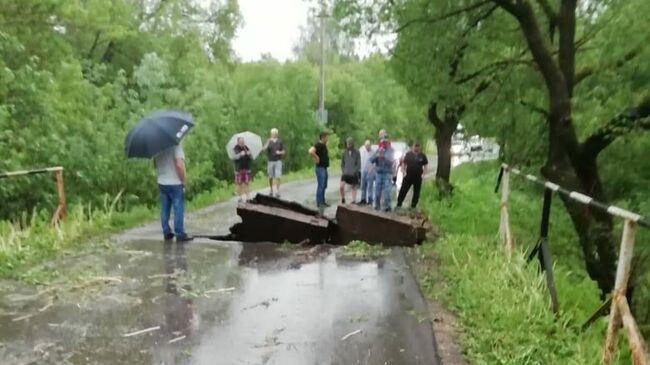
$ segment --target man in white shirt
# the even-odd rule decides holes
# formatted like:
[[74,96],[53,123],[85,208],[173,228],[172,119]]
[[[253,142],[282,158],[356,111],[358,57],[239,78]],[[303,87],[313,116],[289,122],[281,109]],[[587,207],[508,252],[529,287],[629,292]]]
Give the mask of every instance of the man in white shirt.
[[364,205],[368,204],[372,205],[374,192],[375,172],[375,165],[369,161],[373,153],[372,145],[370,140],[366,140],[364,144],[360,149],[361,159],[361,199],[360,204]]
[[[182,147],[177,145],[162,152],[154,157],[154,164],[157,170],[157,180],[160,192],[161,210],[161,222],[163,234],[165,240],[171,240],[176,236],[177,242],[185,242],[190,241],[194,238],[186,234],[184,227],[184,188],[186,184],[185,157]],[[174,235],[169,224],[170,215],[172,208],[174,215]]]

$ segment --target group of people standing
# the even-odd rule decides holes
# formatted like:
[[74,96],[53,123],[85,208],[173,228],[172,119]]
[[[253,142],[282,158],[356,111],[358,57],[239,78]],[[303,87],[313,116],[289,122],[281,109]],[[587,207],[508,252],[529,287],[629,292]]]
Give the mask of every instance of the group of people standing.
[[[366,140],[363,146],[357,150],[351,137],[346,138],[346,145],[341,157],[341,180],[339,188],[342,204],[346,204],[346,188],[351,189],[351,203],[372,206],[377,210],[391,211],[391,190],[399,168],[404,172],[404,180],[398,195],[397,208],[401,208],[408,192],[413,186],[413,195],[410,208],[415,208],[418,202],[423,178],[428,162],[426,155],[422,153],[421,144],[413,143],[410,149],[401,159],[397,160],[387,132],[382,129],[379,133],[376,149],[370,140]],[[325,131],[319,135],[319,141],[310,148],[309,152],[315,163],[315,170],[317,182],[316,199],[317,205],[321,211],[329,206],[324,198],[328,183],[329,154],[327,147],[328,135]],[[361,200],[357,203],[357,193],[360,185],[361,191]]]
[[[412,209],[417,206],[423,177],[428,163],[426,156],[422,153],[420,144],[414,143],[411,148],[401,159],[397,160],[387,132],[381,129],[376,146],[368,139],[360,149],[356,149],[352,138],[346,138],[345,148],[341,155],[341,181],[339,186],[342,204],[346,204],[346,188],[351,190],[351,204],[372,205],[376,210],[391,211],[391,190],[394,183],[397,169],[402,169],[405,175],[397,200],[397,209],[401,206],[410,188],[413,187]],[[186,182],[184,155],[182,147],[178,145],[156,156],[154,160],[157,171],[161,205],[161,223],[165,240],[189,241],[193,238],[184,231],[184,189]],[[316,203],[321,212],[330,205],[326,202],[325,195],[328,186],[330,159],[327,144],[329,136],[325,131],[319,134],[319,139],[308,151],[314,162],[317,185],[316,194]],[[280,181],[283,170],[283,161],[286,151],[277,129],[273,128],[270,132],[270,138],[264,143],[262,150],[268,156],[267,172],[271,196],[280,197]],[[234,150],[235,185],[239,201],[248,200],[250,193],[251,170],[253,158],[250,148],[246,144],[244,138],[238,137]],[[170,227],[169,222],[172,209],[174,213],[174,232]],[[357,192],[361,188],[361,200],[357,203]]]

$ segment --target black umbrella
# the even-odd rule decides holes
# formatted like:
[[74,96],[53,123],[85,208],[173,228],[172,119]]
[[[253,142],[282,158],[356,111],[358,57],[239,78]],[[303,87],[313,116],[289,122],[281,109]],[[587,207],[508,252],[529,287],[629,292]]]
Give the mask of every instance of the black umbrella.
[[191,114],[182,111],[172,110],[160,110],[152,113],[138,122],[136,126],[130,130],[125,140],[125,151],[128,158],[151,158],[165,150],[179,144],[181,140],[189,131],[194,125]]

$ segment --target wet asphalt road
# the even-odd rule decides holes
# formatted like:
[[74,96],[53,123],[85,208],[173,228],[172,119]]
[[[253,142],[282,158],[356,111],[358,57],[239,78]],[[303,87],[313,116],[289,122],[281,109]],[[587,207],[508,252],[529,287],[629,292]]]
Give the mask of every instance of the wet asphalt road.
[[[426,303],[411,272],[405,251],[397,247],[385,258],[363,262],[343,258],[337,249],[322,247],[303,249],[264,243],[226,243],[198,240],[188,245],[165,244],[161,241],[158,223],[152,223],[109,238],[112,248],[91,257],[73,258],[70,262],[84,261],[86,265],[99,267],[110,276],[88,280],[68,291],[54,292],[14,283],[0,283],[0,364],[226,364],[337,365],[359,364],[438,365],[435,343]],[[224,234],[235,221],[235,199],[192,213],[186,218],[189,233]],[[314,184],[299,182],[285,185],[283,198],[309,203],[313,198]],[[331,178],[328,189],[334,202],[339,179]]]

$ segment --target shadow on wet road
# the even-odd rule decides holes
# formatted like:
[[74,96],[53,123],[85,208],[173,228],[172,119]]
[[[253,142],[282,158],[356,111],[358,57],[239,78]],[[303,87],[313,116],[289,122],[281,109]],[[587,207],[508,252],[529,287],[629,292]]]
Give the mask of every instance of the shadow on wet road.
[[[410,269],[404,250],[395,247],[388,256],[373,261],[354,261],[338,255],[335,249],[323,246],[307,249],[264,243],[225,243],[198,241],[185,246],[159,241],[157,224],[153,223],[116,236],[117,248],[91,259],[107,269],[111,275],[96,292],[89,293],[80,288],[54,298],[29,287],[4,285],[0,294],[0,364],[224,364],[341,365],[356,364],[383,365],[438,364],[434,337],[425,302]],[[188,221],[194,232],[223,233],[233,221],[234,202],[228,202],[191,214]],[[313,194],[313,184],[296,183],[286,187],[284,197],[301,201]]]

